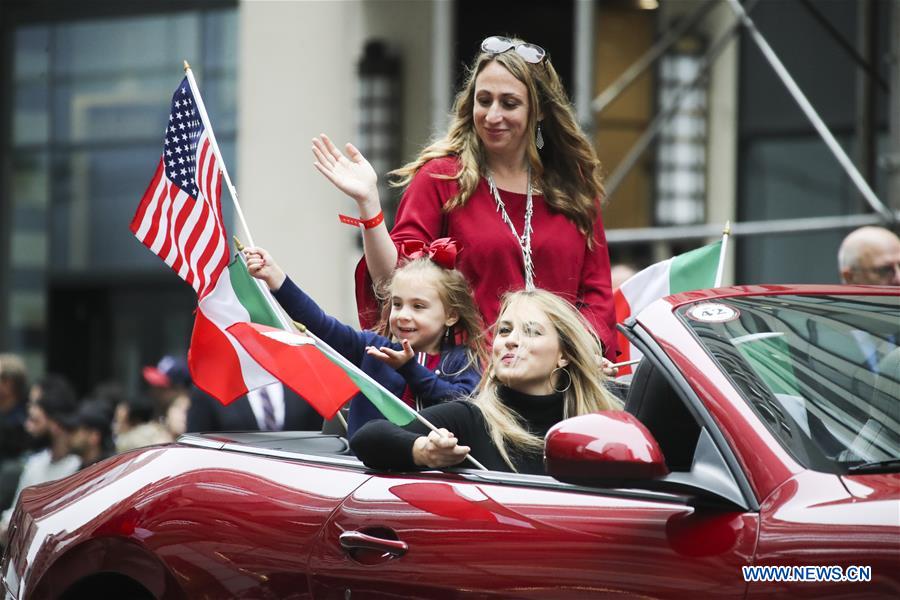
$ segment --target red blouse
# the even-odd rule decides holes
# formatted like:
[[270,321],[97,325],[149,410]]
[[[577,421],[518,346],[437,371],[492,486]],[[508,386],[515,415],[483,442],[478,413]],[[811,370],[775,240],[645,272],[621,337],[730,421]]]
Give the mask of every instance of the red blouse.
[[[445,214],[442,207],[457,191],[457,181],[434,178],[433,174],[455,174],[458,169],[456,158],[444,157],[427,162],[413,178],[400,204],[391,237],[395,243],[418,239],[427,242],[443,237],[452,237],[461,249],[456,266],[467,278],[488,327],[498,319],[499,300],[506,291],[523,289],[525,285],[522,250],[499,212],[486,180],[482,179],[464,206]],[[610,281],[610,266],[602,218],[599,214],[593,232],[594,247],[590,250],[576,226],[561,213],[551,212],[541,195],[533,195],[532,252],[535,286],[555,293],[573,303],[593,326],[602,341],[605,356],[614,361],[616,354],[615,316]],[[364,258],[356,270],[357,298],[361,325],[365,328],[377,321],[376,303]],[[500,190],[508,214],[519,234],[523,232],[526,195]]]

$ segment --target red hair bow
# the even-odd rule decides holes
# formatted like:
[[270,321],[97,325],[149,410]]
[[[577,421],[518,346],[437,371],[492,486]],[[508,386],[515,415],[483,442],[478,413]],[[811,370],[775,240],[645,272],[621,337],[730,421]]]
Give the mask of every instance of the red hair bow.
[[429,258],[438,265],[446,269],[454,269],[458,252],[459,252],[455,241],[448,237],[433,240],[430,244],[426,244],[423,240],[413,240],[401,242],[399,250],[400,255],[408,260],[412,260],[420,258]]

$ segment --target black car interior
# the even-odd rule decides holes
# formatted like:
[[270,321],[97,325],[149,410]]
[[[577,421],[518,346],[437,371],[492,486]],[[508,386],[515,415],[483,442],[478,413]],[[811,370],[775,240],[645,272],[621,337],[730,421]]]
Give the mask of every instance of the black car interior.
[[[669,471],[690,471],[701,428],[684,403],[664,376],[661,369],[648,360],[644,360],[639,365],[631,380],[630,386],[619,385],[614,392],[625,396],[625,410],[637,417],[655,437],[665,457]],[[209,443],[226,445],[231,444],[268,451],[277,451],[322,456],[353,457],[347,441],[342,432],[248,432],[205,434],[202,438]]]
[[690,471],[700,432],[699,425],[684,403],[664,376],[661,369],[648,360],[642,360],[634,374],[625,402],[625,410],[642,422],[656,439],[665,458],[670,471]]

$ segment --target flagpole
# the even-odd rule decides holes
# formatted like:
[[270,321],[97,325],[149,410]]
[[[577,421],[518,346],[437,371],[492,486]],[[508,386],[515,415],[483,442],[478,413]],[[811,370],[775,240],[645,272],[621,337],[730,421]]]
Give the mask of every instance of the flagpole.
[[238,218],[251,246],[255,246],[252,235],[246,222],[241,208],[238,201],[236,189],[232,183],[219,148],[200,92],[192,71],[188,62],[184,59],[184,69],[202,121],[207,131],[211,146],[218,160],[219,165],[232,199]]
[[721,286],[723,275],[728,242],[731,233],[730,226],[730,220],[727,221],[723,232],[722,241],[715,280],[713,287],[717,288]]
[[[239,203],[236,189],[232,183],[215,137],[214,132],[198,87],[192,71],[188,62],[184,59],[184,69],[202,121],[207,131],[212,148],[217,158],[219,166],[232,199],[233,204],[243,229],[251,246],[255,246],[252,236]],[[266,301],[278,317],[282,327],[286,332],[294,331],[279,304],[275,301],[267,287],[260,280],[253,278],[257,286],[261,290]],[[243,249],[243,245],[234,237],[235,246],[240,254]]]
[[631,360],[615,363],[608,365],[609,368],[620,368],[637,364],[643,359],[639,358],[637,359]]

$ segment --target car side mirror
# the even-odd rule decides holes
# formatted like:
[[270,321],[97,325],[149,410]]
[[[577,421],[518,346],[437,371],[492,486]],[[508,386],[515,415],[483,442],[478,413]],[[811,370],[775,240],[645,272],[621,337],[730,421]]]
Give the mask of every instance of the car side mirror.
[[563,482],[584,485],[608,483],[621,484],[633,480],[647,480],[666,476],[669,472],[663,455],[656,440],[643,424],[632,415],[623,411],[603,411],[563,420],[550,429],[545,440],[545,461],[547,474]]

